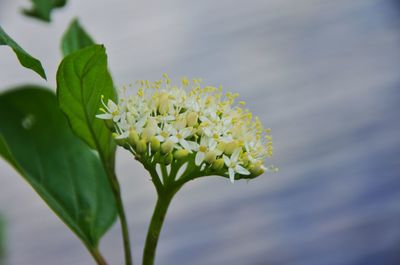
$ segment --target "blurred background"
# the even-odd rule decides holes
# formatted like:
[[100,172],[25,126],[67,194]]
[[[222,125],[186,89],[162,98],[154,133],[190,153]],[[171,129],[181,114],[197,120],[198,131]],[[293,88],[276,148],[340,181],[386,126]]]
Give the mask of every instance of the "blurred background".
[[[160,240],[156,264],[218,265],[223,264],[248,265],[400,265],[400,74],[400,3],[394,0],[305,0],[299,1],[277,0],[210,0],[194,1],[70,0],[65,8],[53,13],[53,23],[47,24],[22,16],[18,10],[31,4],[26,0],[0,0],[0,25],[26,50],[42,61],[49,77],[47,84],[31,71],[21,68],[14,54],[6,47],[0,47],[0,91],[25,83],[43,84],[54,89],[56,68],[60,60],[59,42],[62,34],[73,17],[78,16],[82,24],[93,37],[107,46],[110,66],[116,85],[121,86],[139,79],[158,79],[164,71],[177,80],[180,76],[201,77],[207,85],[223,85],[225,90],[239,92],[250,108],[273,132],[275,152],[273,163],[280,167],[279,173],[264,175],[250,182],[242,181],[231,184],[227,179],[211,177],[193,182],[184,187],[172,202]],[[19,175],[5,161],[0,161],[0,212],[6,224],[6,265],[42,264],[75,265],[93,264],[92,259],[78,240],[58,219]],[[132,236],[135,262],[139,265],[147,227],[155,203],[156,193],[145,170],[126,152],[119,150],[117,161]],[[110,264],[123,264],[122,247],[118,224],[102,240],[101,247]]]

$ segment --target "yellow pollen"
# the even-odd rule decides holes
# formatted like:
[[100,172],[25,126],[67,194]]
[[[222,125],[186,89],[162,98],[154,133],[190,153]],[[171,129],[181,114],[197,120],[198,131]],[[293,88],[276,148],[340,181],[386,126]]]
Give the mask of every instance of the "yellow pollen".
[[186,77],[183,77],[181,81],[182,81],[182,85],[185,87],[189,86],[190,82]]

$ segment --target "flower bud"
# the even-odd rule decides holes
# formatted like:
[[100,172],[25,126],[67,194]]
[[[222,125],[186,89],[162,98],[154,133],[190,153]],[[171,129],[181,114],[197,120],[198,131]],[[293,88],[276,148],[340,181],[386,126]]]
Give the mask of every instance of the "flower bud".
[[170,152],[164,157],[164,161],[165,165],[168,165],[172,163],[173,157],[172,153]]
[[218,143],[216,148],[222,152],[224,151],[226,144],[225,142],[220,142]]
[[138,141],[139,141],[139,137],[136,131],[137,130],[131,129],[129,133],[128,140],[129,144],[133,146],[135,146]]
[[146,152],[147,146],[145,140],[142,139],[138,141],[136,145],[136,151],[139,153],[144,153]]
[[147,127],[143,129],[143,131],[141,135],[142,139],[146,141],[147,142],[149,142],[151,138],[155,135],[156,131],[155,130],[152,126],[147,126]]
[[254,165],[250,166],[249,170],[252,175],[256,177],[264,173],[265,171],[261,165]]
[[169,103],[168,94],[166,93],[164,93],[160,95],[159,102],[158,111],[159,109],[160,114],[163,114],[161,115],[168,113],[169,109]]
[[172,151],[173,147],[173,142],[169,140],[168,140],[162,144],[161,145],[161,152],[165,154],[166,154]]
[[215,170],[219,170],[223,168],[224,164],[224,162],[223,158],[222,158],[215,160],[212,165],[212,168]]
[[111,131],[114,132],[115,130],[114,124],[112,120],[113,119],[108,119],[103,121],[105,122],[107,128]]
[[206,152],[204,157],[204,161],[206,161],[208,163],[212,164],[216,159],[216,153],[213,151],[208,151],[210,152]]
[[249,162],[249,153],[247,152],[243,152],[240,156],[244,164],[248,164]]
[[182,159],[188,156],[189,152],[190,151],[183,149],[181,149],[174,152],[174,157],[177,159]]
[[233,153],[239,146],[238,142],[236,141],[232,141],[227,143],[226,144],[224,150],[224,152],[228,155],[234,154]]
[[192,127],[196,125],[198,120],[198,116],[197,113],[193,112],[189,112],[187,115],[186,119],[187,121],[187,125],[190,127]]
[[153,136],[153,138],[152,136],[150,140],[151,146],[151,150],[155,152],[159,150],[160,148],[160,142],[157,138]]
[[178,130],[185,128],[187,124],[186,118],[184,116],[180,115],[174,123],[174,127]]

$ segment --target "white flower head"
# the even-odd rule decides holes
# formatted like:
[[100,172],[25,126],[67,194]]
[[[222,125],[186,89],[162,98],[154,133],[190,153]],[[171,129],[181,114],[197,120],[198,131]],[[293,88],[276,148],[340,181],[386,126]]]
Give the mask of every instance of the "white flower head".
[[[115,128],[115,136],[118,143],[129,150],[144,164],[168,163],[172,166],[180,166],[187,162],[192,175],[218,175],[229,177],[233,183],[235,179],[246,178],[253,178],[263,173],[269,167],[264,165],[264,161],[272,156],[272,141],[269,130],[265,130],[258,118],[254,118],[249,110],[243,108],[245,103],[234,104],[238,95],[230,93],[223,94],[220,88],[209,86],[203,86],[201,80],[195,79],[191,83],[187,78],[183,78],[181,86],[172,85],[168,76],[164,75],[162,79],[152,82],[146,80],[138,81],[138,88],[137,93],[124,90],[117,104],[108,98],[106,103],[102,100],[103,108],[96,118],[112,121]],[[178,171],[171,168],[171,172]]]

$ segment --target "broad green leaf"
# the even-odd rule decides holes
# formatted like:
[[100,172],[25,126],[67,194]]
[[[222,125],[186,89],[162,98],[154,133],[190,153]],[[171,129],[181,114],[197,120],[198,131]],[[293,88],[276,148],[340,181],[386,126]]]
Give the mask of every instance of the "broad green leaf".
[[55,94],[48,90],[32,86],[27,86],[19,89],[10,91],[0,95],[0,155],[5,159],[20,173],[64,223],[70,227],[89,249],[95,249],[102,235],[108,230],[115,220],[116,216],[116,209],[114,197],[104,169],[98,157],[87,145],[74,135],[69,126],[67,120],[59,108]]
[[20,173],[22,173],[22,172],[19,168],[18,164],[15,161],[6,144],[4,139],[3,138],[1,134],[0,135],[0,156],[1,156],[7,161]]
[[57,94],[60,107],[67,117],[74,132],[92,148],[98,151],[109,173],[114,170],[115,148],[115,144],[110,132],[103,120],[94,117],[99,113],[99,108],[103,107],[101,102],[102,94],[105,100],[111,99],[115,101],[116,97],[115,91],[112,80],[107,68],[107,57],[104,46],[98,45],[93,45],[73,53],[65,57],[58,68],[57,75]]
[[1,26],[0,27],[0,45],[5,45],[10,47],[15,53],[21,65],[34,71],[39,74],[42,78],[46,79],[46,75],[40,61],[30,55],[22,48],[3,30]]
[[62,39],[61,46],[63,56],[67,56],[69,54],[73,52],[75,52],[81,49],[95,44],[91,37],[89,35],[82,27],[77,19],[74,19],[69,26],[67,30],[64,34]]
[[51,20],[51,13],[53,9],[60,8],[66,5],[67,0],[31,0],[32,4],[32,5],[31,9],[24,9],[23,12],[25,15],[39,19],[48,22],[52,21]]

